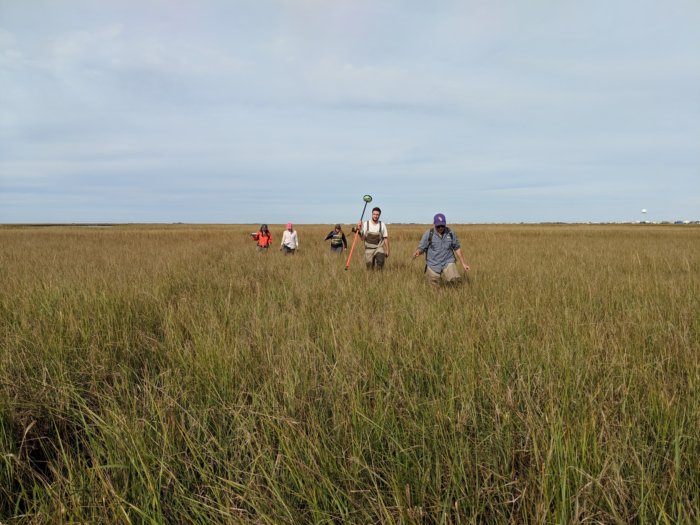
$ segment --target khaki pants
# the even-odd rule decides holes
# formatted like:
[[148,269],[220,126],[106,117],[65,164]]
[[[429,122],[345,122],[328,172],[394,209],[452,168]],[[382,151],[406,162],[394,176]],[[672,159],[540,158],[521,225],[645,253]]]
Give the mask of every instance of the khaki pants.
[[456,263],[452,262],[446,266],[440,274],[434,271],[428,266],[425,273],[427,281],[432,285],[439,286],[442,279],[448,284],[456,284],[461,282],[461,276],[457,267]]

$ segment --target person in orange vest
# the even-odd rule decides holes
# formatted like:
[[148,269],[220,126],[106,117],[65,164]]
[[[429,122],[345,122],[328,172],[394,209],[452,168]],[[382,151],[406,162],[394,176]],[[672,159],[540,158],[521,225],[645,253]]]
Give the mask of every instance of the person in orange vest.
[[272,236],[267,224],[262,224],[259,231],[255,233],[250,234],[253,240],[257,241],[257,246],[256,248],[259,253],[266,253],[272,241]]

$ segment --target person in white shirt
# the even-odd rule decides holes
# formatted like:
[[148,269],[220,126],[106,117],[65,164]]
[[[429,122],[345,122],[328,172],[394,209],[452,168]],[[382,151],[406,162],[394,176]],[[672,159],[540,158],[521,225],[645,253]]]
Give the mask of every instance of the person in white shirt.
[[357,226],[364,241],[365,247],[365,262],[368,270],[382,270],[385,262],[385,259],[389,257],[390,249],[388,233],[386,225],[379,220],[381,214],[381,210],[378,206],[372,209],[372,219],[364,223],[360,222]]
[[298,250],[299,246],[298,234],[294,229],[292,223],[287,223],[286,228],[282,236],[280,250],[284,252],[284,255],[293,255]]

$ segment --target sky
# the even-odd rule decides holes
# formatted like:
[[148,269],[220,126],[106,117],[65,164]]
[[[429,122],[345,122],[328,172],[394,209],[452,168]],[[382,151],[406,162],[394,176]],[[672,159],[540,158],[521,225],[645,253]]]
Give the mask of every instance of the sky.
[[700,220],[700,3],[696,0],[443,0],[0,0],[0,223],[354,223],[361,217],[364,194],[370,194],[386,222],[429,223],[438,211],[453,223],[593,222]]

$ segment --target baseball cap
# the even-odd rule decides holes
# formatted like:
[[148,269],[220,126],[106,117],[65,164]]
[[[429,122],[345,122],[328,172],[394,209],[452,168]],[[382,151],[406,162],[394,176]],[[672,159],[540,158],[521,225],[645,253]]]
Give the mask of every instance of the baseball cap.
[[291,229],[293,227],[292,224],[293,223],[287,223],[286,226],[287,229]]
[[433,224],[436,226],[445,226],[446,224],[446,219],[444,214],[440,213],[439,213],[434,216]]

